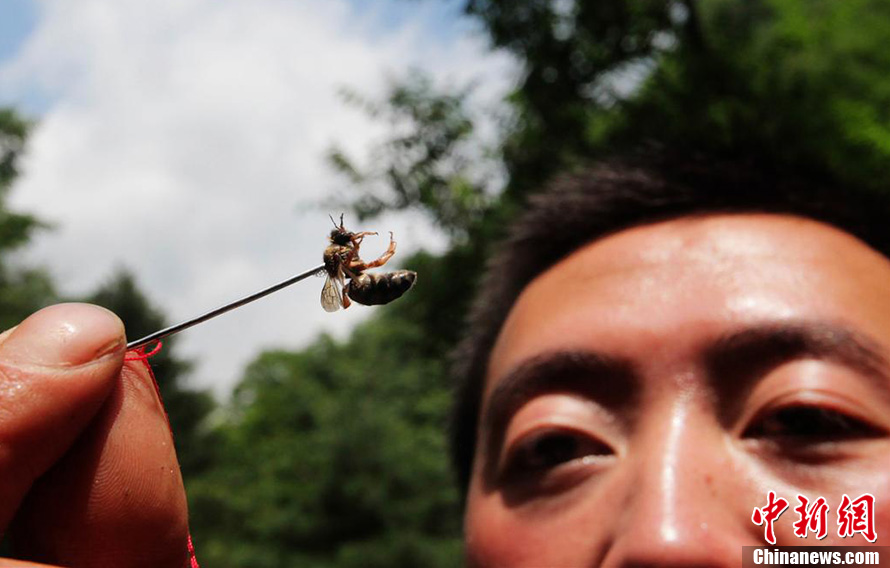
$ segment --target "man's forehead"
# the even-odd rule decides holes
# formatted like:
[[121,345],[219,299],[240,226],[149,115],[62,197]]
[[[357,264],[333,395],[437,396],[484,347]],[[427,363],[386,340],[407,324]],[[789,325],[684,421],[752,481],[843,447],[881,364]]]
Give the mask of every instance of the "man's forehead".
[[492,365],[496,367],[549,342],[555,344],[582,343],[587,336],[605,337],[612,328],[666,333],[687,323],[709,323],[716,329],[733,319],[759,321],[793,318],[836,320],[869,316],[877,310],[890,316],[890,261],[848,233],[819,222],[800,217],[769,214],[722,214],[681,218],[627,229],[585,245],[531,281],[513,306],[492,353]]
[[690,216],[628,228],[596,240],[569,254],[567,258],[539,276],[543,276],[579,255],[584,257],[583,265],[606,260],[611,264],[654,264],[673,261],[681,258],[685,261],[712,261],[726,256],[739,257],[782,256],[786,252],[813,258],[823,257],[830,252],[851,247],[872,256],[874,260],[887,260],[854,236],[833,226],[807,218],[789,215],[758,213],[714,214]]
[[525,289],[529,289],[551,279],[592,278],[613,272],[621,274],[637,270],[650,271],[677,263],[692,265],[706,264],[717,272],[725,263],[727,269],[736,270],[750,263],[755,265],[766,260],[793,265],[813,265],[816,269],[825,270],[836,265],[840,268],[890,268],[890,260],[854,236],[831,225],[799,216],[759,213],[745,214],[714,214],[691,216],[628,228],[588,243],[537,276]]

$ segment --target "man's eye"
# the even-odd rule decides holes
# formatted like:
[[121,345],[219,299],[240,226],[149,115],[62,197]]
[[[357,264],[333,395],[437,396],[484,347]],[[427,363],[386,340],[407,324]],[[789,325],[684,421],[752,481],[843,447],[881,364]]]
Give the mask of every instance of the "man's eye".
[[581,459],[608,456],[615,454],[611,448],[605,444],[582,433],[563,430],[550,430],[534,434],[516,444],[508,460],[507,471],[513,474],[530,473],[541,473],[565,463]]
[[813,443],[825,441],[835,441],[875,437],[882,433],[879,429],[864,421],[836,410],[813,406],[791,406],[772,411],[750,425],[743,434],[743,438],[761,438],[798,443]]

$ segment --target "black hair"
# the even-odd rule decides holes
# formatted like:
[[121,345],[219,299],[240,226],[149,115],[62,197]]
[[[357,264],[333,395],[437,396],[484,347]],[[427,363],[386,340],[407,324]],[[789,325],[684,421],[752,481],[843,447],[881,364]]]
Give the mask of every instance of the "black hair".
[[476,435],[490,351],[511,308],[523,289],[538,275],[587,243],[630,227],[699,214],[759,212],[797,215],[828,223],[855,236],[884,255],[890,258],[890,219],[887,197],[853,187],[843,187],[821,175],[781,170],[745,161],[673,156],[661,153],[606,160],[584,171],[557,179],[544,191],[530,198],[526,212],[512,225],[504,242],[490,260],[468,320],[467,332],[453,355],[452,371],[456,386],[456,397],[451,416],[450,433],[451,456],[462,490],[468,489],[476,446]]

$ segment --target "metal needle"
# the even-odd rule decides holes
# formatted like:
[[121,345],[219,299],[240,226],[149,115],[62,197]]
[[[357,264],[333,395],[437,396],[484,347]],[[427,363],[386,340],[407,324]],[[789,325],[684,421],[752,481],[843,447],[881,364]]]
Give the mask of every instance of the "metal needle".
[[275,292],[322,271],[324,268],[324,264],[289,278],[281,282],[249,295],[233,302],[226,304],[197,317],[160,330],[142,338],[131,342],[126,345],[128,350],[141,347],[151,342],[174,334],[189,328]]

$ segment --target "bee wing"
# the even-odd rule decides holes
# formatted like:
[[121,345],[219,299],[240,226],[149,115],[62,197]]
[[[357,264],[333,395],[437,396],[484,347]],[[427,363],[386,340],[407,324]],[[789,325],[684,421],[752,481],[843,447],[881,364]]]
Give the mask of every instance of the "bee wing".
[[333,278],[328,275],[321,293],[321,304],[325,311],[330,312],[336,311],[342,306],[343,300],[340,282],[341,278]]

